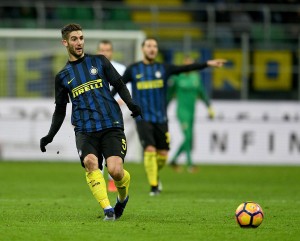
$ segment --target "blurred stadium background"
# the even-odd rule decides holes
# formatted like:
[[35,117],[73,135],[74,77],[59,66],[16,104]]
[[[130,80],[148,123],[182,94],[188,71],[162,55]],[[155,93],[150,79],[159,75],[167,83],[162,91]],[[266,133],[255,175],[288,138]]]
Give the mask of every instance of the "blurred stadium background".
[[[200,62],[213,58],[226,58],[230,62],[222,69],[215,70],[209,69],[201,72],[202,80],[211,97],[217,117],[213,120],[208,119],[203,104],[199,101],[197,111],[197,119],[195,129],[194,159],[198,163],[273,164],[300,164],[300,109],[299,105],[300,93],[300,4],[297,0],[277,1],[215,1],[179,0],[67,1],[47,1],[38,0],[0,1],[0,160],[55,160],[78,161],[75,147],[73,131],[68,117],[53,143],[49,145],[47,154],[42,154],[39,150],[39,139],[48,132],[54,107],[53,100],[54,76],[67,60],[65,50],[60,43],[60,28],[70,22],[76,22],[82,25],[86,34],[86,52],[92,53],[96,51],[96,43],[102,39],[112,39],[115,50],[115,60],[127,65],[141,58],[140,43],[147,34],[156,37],[159,41],[160,51],[159,60],[177,64],[181,63],[183,55],[189,53]],[[176,102],[172,102],[169,109],[171,136],[172,134],[171,152],[180,143],[181,137],[175,115]],[[137,137],[132,123],[126,128],[132,132],[128,138],[129,145],[128,160],[140,162],[141,158]],[[125,109],[124,117],[129,116]]]

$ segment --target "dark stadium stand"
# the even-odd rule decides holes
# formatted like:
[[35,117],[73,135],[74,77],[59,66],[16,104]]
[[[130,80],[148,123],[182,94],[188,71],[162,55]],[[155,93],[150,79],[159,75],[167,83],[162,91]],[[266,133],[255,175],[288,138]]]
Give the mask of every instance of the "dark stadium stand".
[[153,35],[161,39],[181,39],[185,37],[201,40],[208,38],[220,38],[222,43],[229,43],[235,40],[237,35],[239,36],[241,32],[247,32],[254,36],[254,40],[260,41],[265,38],[279,42],[287,39],[298,38],[299,31],[300,11],[299,2],[295,0],[281,1],[241,1],[229,1],[183,0],[168,0],[164,1],[156,0],[88,1],[72,1],[68,0],[62,1],[25,1],[27,0],[14,2],[4,0],[0,2],[0,28],[58,28],[63,25],[66,21],[80,21],[85,28],[90,28],[117,29],[121,30],[128,29],[143,29],[148,35]]

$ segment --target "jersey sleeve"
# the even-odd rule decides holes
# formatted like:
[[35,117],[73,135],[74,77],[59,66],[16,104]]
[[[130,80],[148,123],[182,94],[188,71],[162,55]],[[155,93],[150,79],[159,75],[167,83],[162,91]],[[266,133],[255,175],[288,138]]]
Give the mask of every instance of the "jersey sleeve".
[[[127,67],[122,77],[122,82],[128,86],[130,91],[130,93],[132,93],[132,89],[131,85],[127,84],[131,82],[131,66],[130,66],[128,67]],[[111,90],[112,95],[115,96],[117,93],[117,91],[115,87]]]
[[131,79],[131,75],[132,67],[130,66],[127,68],[126,69],[123,75],[123,82],[126,84],[133,81]]
[[103,64],[103,69],[108,81],[112,86],[115,81],[119,81],[121,78],[120,74],[117,71],[113,66],[111,63],[105,56],[101,55],[100,56],[101,60]]
[[187,65],[170,65],[166,64],[165,67],[167,72],[169,76],[175,74],[175,75],[180,73],[187,72],[195,70],[201,70],[209,66],[207,64],[206,62],[204,63],[195,63]]
[[67,104],[69,102],[69,98],[67,89],[63,86],[63,83],[59,75],[56,75],[55,80],[55,104]]
[[208,108],[210,105],[210,99],[207,92],[206,91],[203,86],[200,85],[199,90],[198,88],[199,94],[199,96]]

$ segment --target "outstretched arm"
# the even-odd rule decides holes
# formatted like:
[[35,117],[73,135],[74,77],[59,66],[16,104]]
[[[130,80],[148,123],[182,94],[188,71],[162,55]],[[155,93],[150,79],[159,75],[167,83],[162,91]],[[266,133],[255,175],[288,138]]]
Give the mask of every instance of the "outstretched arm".
[[203,63],[195,63],[183,65],[166,65],[169,75],[182,73],[183,72],[187,72],[195,70],[201,70],[207,67],[221,67],[228,61],[224,59],[212,59],[214,60],[209,60]]
[[215,59],[213,60],[209,60],[207,61],[207,65],[210,67],[221,67],[228,61],[224,59]]
[[40,148],[42,152],[46,152],[46,145],[52,142],[55,135],[56,135],[60,128],[63,123],[66,113],[66,105],[68,104],[56,104],[54,114],[53,112],[52,122],[48,134],[42,138],[41,137],[40,144]]

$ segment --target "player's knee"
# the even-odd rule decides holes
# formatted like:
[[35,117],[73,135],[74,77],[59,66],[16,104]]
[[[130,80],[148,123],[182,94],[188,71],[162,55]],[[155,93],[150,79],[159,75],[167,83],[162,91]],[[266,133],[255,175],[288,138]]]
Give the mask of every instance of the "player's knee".
[[107,169],[109,173],[114,180],[118,181],[122,179],[124,174],[123,169],[123,160],[119,157],[115,157],[113,158],[109,158],[107,161]]
[[123,177],[124,174],[123,169],[119,168],[121,169],[114,169],[110,174],[113,178],[115,181],[120,181]]
[[143,150],[146,152],[156,152],[156,148],[154,146],[150,145],[149,146],[145,146],[147,147]]
[[168,150],[158,150],[157,153],[159,155],[167,158],[168,154]]
[[86,170],[90,172],[95,170],[98,169],[98,158],[96,156],[92,154],[88,154],[84,159],[84,165],[86,169]]

